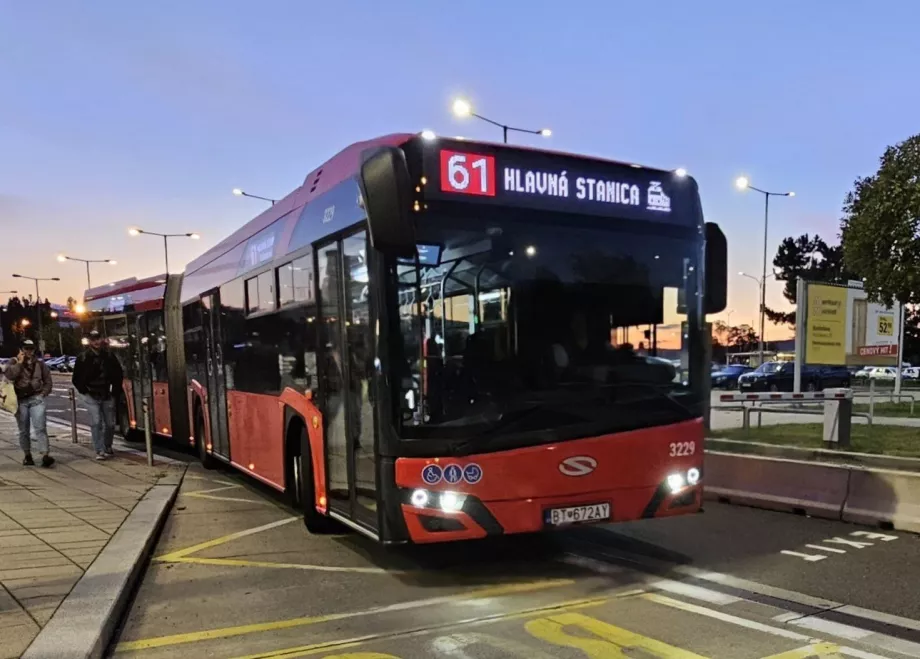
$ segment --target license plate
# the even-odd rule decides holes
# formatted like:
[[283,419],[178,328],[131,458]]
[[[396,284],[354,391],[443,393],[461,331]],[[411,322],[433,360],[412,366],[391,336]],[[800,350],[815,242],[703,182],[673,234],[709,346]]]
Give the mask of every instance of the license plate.
[[547,525],[561,525],[610,520],[610,503],[595,504],[570,507],[546,509],[544,516],[544,520]]

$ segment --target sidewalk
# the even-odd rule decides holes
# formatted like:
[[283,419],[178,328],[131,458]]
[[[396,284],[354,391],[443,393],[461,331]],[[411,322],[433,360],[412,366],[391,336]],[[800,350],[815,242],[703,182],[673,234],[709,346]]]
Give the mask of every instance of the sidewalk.
[[155,468],[147,468],[145,456],[138,452],[120,452],[116,442],[116,458],[96,463],[87,435],[81,434],[79,444],[72,443],[69,430],[48,424],[55,464],[49,469],[22,466],[15,420],[11,415],[0,411],[0,638],[0,659],[14,659],[22,654],[120,526],[137,503],[162,477],[175,476],[186,468],[183,464],[158,458]]

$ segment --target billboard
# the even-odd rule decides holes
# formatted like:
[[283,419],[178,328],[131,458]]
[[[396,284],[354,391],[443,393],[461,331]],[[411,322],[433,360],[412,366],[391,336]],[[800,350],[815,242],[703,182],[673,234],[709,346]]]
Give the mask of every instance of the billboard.
[[860,282],[850,282],[847,286],[804,282],[805,294],[799,298],[798,313],[803,315],[804,323],[799,326],[803,331],[805,344],[804,351],[805,363],[854,366],[873,365],[897,365],[901,330],[901,310],[899,304],[892,307],[870,301]]

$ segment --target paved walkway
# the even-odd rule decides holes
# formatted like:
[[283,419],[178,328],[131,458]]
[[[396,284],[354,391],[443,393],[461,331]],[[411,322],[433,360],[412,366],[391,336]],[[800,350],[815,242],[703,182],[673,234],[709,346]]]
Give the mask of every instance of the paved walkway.
[[72,443],[69,430],[49,425],[53,454],[58,462],[50,469],[22,466],[15,421],[9,414],[0,411],[0,639],[0,659],[15,659],[25,650],[147,490],[171,470],[184,469],[184,465],[170,461],[166,465],[159,457],[156,467],[148,468],[143,453],[120,451],[116,443],[117,458],[100,463],[95,461],[87,436],[81,435],[79,444]]

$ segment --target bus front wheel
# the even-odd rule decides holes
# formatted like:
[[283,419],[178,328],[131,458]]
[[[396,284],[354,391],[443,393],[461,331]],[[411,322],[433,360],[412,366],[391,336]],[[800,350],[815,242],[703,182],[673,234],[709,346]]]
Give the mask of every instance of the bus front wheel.
[[339,528],[335,521],[317,511],[315,498],[314,477],[308,434],[305,427],[300,427],[299,452],[293,456],[295,485],[299,490],[299,503],[303,514],[304,524],[309,532],[315,534],[322,534],[336,532]]

